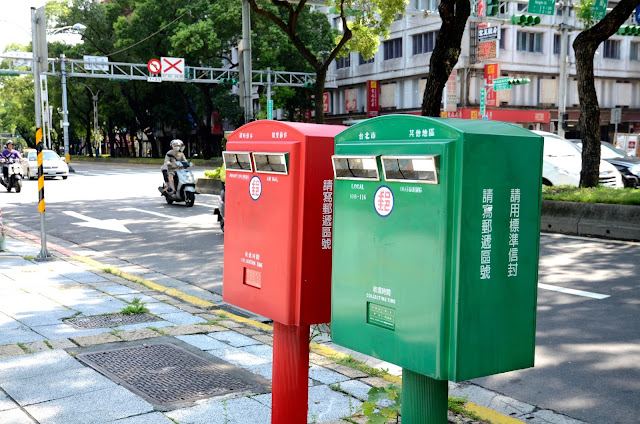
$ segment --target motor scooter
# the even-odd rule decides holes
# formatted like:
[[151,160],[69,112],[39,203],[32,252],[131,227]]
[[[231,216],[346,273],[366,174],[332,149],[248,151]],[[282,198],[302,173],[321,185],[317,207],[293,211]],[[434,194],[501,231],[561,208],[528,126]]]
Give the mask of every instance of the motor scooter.
[[[164,196],[168,204],[172,204],[174,202],[185,202],[186,207],[191,207],[195,204],[196,186],[196,180],[193,174],[189,168],[193,166],[193,163],[189,161],[180,161],[175,162],[179,167],[174,176],[174,185],[175,191],[171,193],[168,192],[169,186],[167,182],[164,182],[163,186],[157,188],[163,197]],[[195,158],[198,155],[194,155]]]
[[[15,188],[16,194],[20,192],[22,187],[23,171],[22,167],[19,162],[13,159],[7,159],[3,159],[2,168],[3,168],[2,173],[0,176],[0,183],[6,188],[8,192]],[[5,167],[7,170],[7,178],[4,177],[4,171]]]

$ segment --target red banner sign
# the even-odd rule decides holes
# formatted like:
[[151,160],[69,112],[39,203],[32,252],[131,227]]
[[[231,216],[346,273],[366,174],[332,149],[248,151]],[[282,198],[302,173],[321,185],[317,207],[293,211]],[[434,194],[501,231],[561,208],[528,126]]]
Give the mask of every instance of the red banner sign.
[[[484,64],[484,77],[487,85],[492,85],[495,78],[499,78],[499,63],[493,63],[491,64]],[[498,107],[499,105],[497,101],[497,93],[492,89],[488,90],[485,101],[485,105],[488,107]]]
[[323,113],[330,113],[330,107],[329,94],[328,92],[324,92],[323,95]]

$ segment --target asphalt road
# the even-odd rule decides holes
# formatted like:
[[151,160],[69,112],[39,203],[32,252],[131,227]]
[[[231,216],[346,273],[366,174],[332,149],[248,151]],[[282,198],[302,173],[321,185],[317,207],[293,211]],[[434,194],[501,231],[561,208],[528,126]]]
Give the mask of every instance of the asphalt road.
[[[534,368],[506,373],[474,380],[479,385],[522,401],[559,412],[588,423],[627,424],[640,422],[640,279],[640,244],[550,235],[542,235],[538,303],[536,364]],[[157,191],[162,176],[156,167],[75,163],[74,168],[78,171],[66,180],[46,180],[45,187],[47,233],[157,271],[220,294],[222,289],[223,236],[211,212],[217,201],[217,196],[199,195],[192,209],[180,204],[167,205]],[[18,222],[39,234],[40,224],[37,208],[37,182],[26,180],[21,194],[0,192],[0,204],[5,223]],[[130,233],[123,230],[117,224],[123,225]],[[196,176],[204,172],[196,168]]]

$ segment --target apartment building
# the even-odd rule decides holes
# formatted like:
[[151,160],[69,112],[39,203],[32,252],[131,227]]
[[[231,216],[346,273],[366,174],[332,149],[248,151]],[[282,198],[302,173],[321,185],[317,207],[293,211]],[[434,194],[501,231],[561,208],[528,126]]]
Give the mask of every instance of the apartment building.
[[[527,3],[501,3],[499,16],[484,21],[472,15],[467,24],[463,38],[461,54],[450,79],[456,83],[450,85],[449,106],[442,116],[482,119],[479,109],[482,88],[486,88],[486,118],[510,122],[531,129],[540,129],[556,132],[558,124],[558,92],[560,87],[561,35],[562,11],[558,8],[556,15],[542,15],[540,24],[533,26],[512,25],[508,20],[512,15],[526,13]],[[437,0],[411,0],[411,8],[430,12],[410,13],[392,23],[390,38],[381,41],[380,48],[373,59],[367,60],[357,53],[335,61],[330,72],[337,74],[338,89],[328,91],[325,97],[326,122],[339,122],[380,114],[399,113],[420,113],[426,77],[441,20],[437,14]],[[594,62],[595,74],[595,85],[600,103],[603,139],[612,139],[614,127],[610,122],[611,108],[623,108],[618,132],[640,132],[640,37],[614,35],[598,47]],[[569,31],[566,73],[566,137],[579,138],[578,126],[579,108],[576,74],[575,56],[571,45],[582,28],[575,18],[575,11],[567,7]],[[478,51],[478,28],[486,27],[487,23],[499,37],[495,46],[496,58],[482,59],[493,52]],[[510,90],[494,92],[486,84],[487,77],[530,78],[530,84],[513,86]],[[377,112],[370,107],[372,94],[379,105]],[[340,19],[333,19],[334,25],[339,28]],[[375,87],[380,90],[375,94],[371,81]],[[495,72],[487,75],[487,70]]]

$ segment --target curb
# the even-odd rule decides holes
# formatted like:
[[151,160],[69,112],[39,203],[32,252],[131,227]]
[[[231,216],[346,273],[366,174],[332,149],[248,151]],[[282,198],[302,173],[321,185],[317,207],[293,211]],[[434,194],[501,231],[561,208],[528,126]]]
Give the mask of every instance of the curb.
[[591,203],[543,200],[541,211],[541,231],[581,236],[593,236],[608,239],[631,241],[640,241],[640,206],[630,205]]
[[[273,326],[239,316],[217,308],[215,304],[198,298],[175,289],[166,287],[148,280],[124,272],[115,267],[101,263],[93,259],[76,254],[72,251],[61,246],[47,242],[47,247],[73,259],[100,270],[142,285],[148,288],[182,300],[195,306],[208,308],[215,313],[224,313],[227,318],[242,323],[267,331],[273,332]],[[524,422],[507,416],[472,402],[465,402],[465,408],[473,412],[481,419],[496,424],[524,424]],[[310,343],[310,351],[332,360],[348,357],[347,355],[316,343]],[[40,238],[9,227],[4,227],[7,231],[35,242],[40,242]],[[392,384],[402,385],[402,377],[386,374],[380,377]]]

